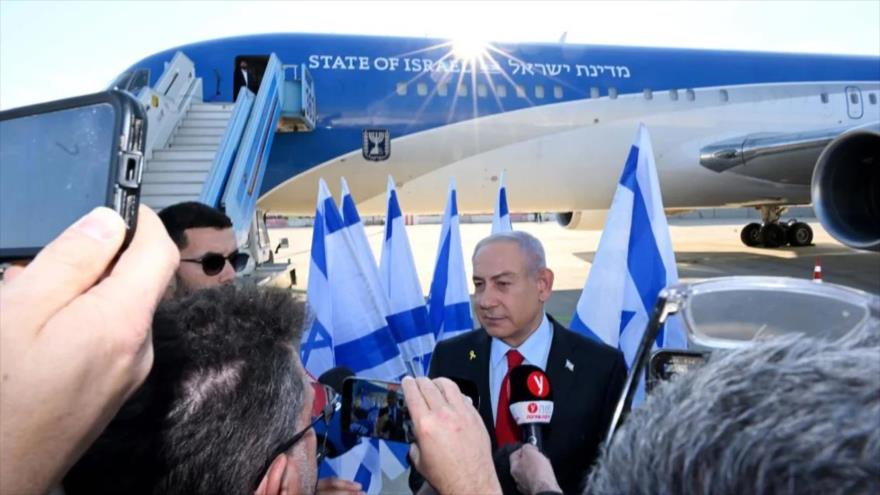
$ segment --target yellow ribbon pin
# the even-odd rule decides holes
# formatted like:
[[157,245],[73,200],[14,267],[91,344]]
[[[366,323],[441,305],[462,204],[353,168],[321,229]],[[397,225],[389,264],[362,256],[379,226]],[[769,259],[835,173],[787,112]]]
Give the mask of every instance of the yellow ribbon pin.
[[472,360],[476,359],[476,354],[474,350],[470,350],[469,353],[469,359]]

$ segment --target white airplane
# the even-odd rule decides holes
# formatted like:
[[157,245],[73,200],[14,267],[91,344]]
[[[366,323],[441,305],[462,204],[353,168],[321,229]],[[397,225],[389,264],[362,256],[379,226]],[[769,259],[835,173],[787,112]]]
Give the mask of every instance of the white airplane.
[[499,175],[504,172],[512,212],[557,211],[560,224],[572,229],[600,228],[639,122],[645,122],[651,134],[665,206],[672,212],[705,207],[757,207],[764,222],[746,225],[740,236],[748,246],[809,245],[813,236],[809,225],[779,219],[788,205],[812,204],[824,228],[839,241],[856,249],[880,249],[880,58],[867,57],[547,44],[461,44],[442,40],[310,34],[273,34],[221,39],[178,47],[147,57],[122,74],[114,85],[137,93],[152,110],[150,126],[154,148],[144,174],[144,201],[157,207],[191,197],[226,208],[241,234],[256,208],[269,213],[312,215],[319,177],[334,185],[344,175],[362,214],[384,214],[386,176],[393,175],[406,213],[437,213],[443,211],[447,179],[456,177],[461,213],[491,212]]

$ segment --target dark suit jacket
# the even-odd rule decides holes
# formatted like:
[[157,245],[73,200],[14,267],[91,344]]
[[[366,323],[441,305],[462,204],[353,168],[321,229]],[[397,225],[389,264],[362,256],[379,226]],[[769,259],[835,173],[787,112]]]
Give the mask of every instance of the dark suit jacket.
[[[391,438],[400,439],[405,438],[403,421],[404,417],[403,408],[398,406],[396,408],[396,413],[394,418],[388,417],[383,426],[382,431],[377,433],[390,435]],[[379,409],[379,413],[378,417],[381,418],[389,416],[389,407],[386,406]]]
[[[550,318],[554,331],[546,368],[554,400],[554,409],[551,421],[543,430],[543,452],[550,459],[559,484],[565,493],[581,493],[582,484],[596,458],[600,444],[610,422],[627,374],[624,358],[620,351],[568,330]],[[494,435],[494,427],[489,380],[489,366],[491,338],[482,328],[436,344],[431,361],[429,376],[433,378],[441,376],[466,378],[476,383],[480,394],[479,412],[492,439],[493,453],[498,447]],[[421,477],[413,469],[409,484],[415,491],[421,484]],[[475,357],[471,359],[472,350]]]
[[[236,68],[234,74],[234,78],[233,99],[236,99],[240,88],[245,85],[245,80],[240,68]],[[255,94],[256,94],[259,88],[254,72],[250,69],[247,69],[248,78],[247,85],[248,89]]]

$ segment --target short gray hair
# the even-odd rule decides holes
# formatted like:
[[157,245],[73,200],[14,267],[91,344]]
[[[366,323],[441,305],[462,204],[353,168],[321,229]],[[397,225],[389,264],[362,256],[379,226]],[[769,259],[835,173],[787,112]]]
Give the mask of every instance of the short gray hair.
[[880,493],[880,350],[876,328],[857,337],[835,342],[793,337],[780,339],[714,357],[704,367],[658,387],[640,408],[634,411],[616,435],[610,448],[602,454],[588,481],[587,494],[677,494],[702,493],[725,494]]
[[515,243],[524,254],[527,261],[527,271],[530,276],[535,276],[538,272],[546,267],[546,262],[544,249],[541,243],[537,238],[526,232],[520,231],[507,231],[493,234],[483,239],[475,246],[472,258],[472,263],[480,250],[484,247],[491,244],[502,242],[508,242]]

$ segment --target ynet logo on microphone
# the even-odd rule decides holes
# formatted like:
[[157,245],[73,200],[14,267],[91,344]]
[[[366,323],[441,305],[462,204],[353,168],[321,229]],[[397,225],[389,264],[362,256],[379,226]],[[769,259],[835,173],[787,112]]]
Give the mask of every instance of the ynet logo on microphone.
[[530,393],[535,397],[540,398],[544,398],[548,396],[550,392],[550,386],[549,381],[544,373],[539,371],[534,371],[528,376],[527,383],[527,387]]
[[511,404],[509,407],[512,415],[516,423],[520,425],[533,423],[542,424],[549,424],[553,413],[553,401],[524,401]]

